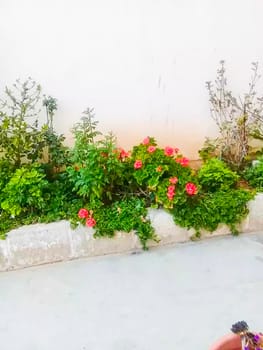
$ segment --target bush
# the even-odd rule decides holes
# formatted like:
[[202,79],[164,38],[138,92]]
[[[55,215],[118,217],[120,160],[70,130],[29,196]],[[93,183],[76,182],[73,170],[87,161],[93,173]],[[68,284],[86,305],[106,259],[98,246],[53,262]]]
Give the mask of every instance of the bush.
[[[110,135],[100,141],[85,144],[86,159],[82,159],[80,164],[67,168],[74,192],[82,199],[89,211],[93,212],[96,223],[96,235],[113,235],[115,230],[136,230],[145,248],[147,240],[155,237],[151,226],[146,217],[146,207],[150,206],[172,208],[177,202],[188,196],[186,186],[195,186],[188,191],[197,192],[197,186],[190,182],[194,178],[188,164],[188,159],[179,154],[177,149],[168,146],[164,149],[158,148],[154,139],[147,137],[141,144],[134,146],[131,152],[117,148],[115,139]],[[78,150],[75,144],[75,152],[79,154]],[[116,207],[119,211],[117,215]]]
[[40,214],[39,221],[42,222],[52,222],[64,219],[69,219],[73,217],[80,207],[82,207],[84,204],[83,200],[74,194],[67,172],[63,172],[56,175],[55,179],[49,181],[48,185],[45,191],[45,202]]
[[263,192],[263,157],[261,157],[258,159],[258,163],[253,166],[246,168],[243,174],[245,179],[249,182],[250,185],[258,190],[258,191]]
[[117,148],[115,139],[110,135],[95,144],[86,144],[85,149],[86,158],[81,160],[82,162],[69,167],[67,169],[73,190],[77,195],[85,200],[95,207],[112,202],[121,195],[127,173],[126,172],[126,167],[125,160],[120,159],[120,153]]
[[28,212],[30,214],[37,212],[43,208],[45,203],[44,192],[47,187],[48,183],[45,179],[45,175],[41,169],[37,164],[32,166],[25,166],[20,168],[16,170],[6,185],[3,189],[1,195],[2,198],[1,207],[5,212],[13,216],[18,216],[22,213]]
[[147,249],[147,241],[150,239],[158,241],[158,239],[150,222],[147,218],[147,212],[146,208],[145,203],[142,199],[134,198],[126,199],[121,201],[113,203],[112,205],[107,207],[103,207],[98,210],[94,211],[93,215],[96,221],[95,232],[95,237],[101,237],[106,236],[113,237],[116,230],[117,231],[123,231],[128,233],[134,230],[138,236],[142,244],[144,249]]
[[219,224],[223,223],[229,226],[233,235],[238,233],[236,226],[248,213],[247,202],[254,197],[251,192],[242,189],[236,190],[232,189],[227,191],[220,191],[202,194],[199,195],[194,198],[190,198],[187,203],[180,203],[171,210],[176,224],[189,229],[193,227],[196,231],[196,235],[199,236],[201,228],[211,232],[216,230]]
[[213,192],[219,190],[227,190],[234,187],[238,181],[239,177],[236,172],[230,170],[224,162],[218,159],[214,158],[207,161],[201,168],[198,173],[198,180],[204,190],[209,192]]

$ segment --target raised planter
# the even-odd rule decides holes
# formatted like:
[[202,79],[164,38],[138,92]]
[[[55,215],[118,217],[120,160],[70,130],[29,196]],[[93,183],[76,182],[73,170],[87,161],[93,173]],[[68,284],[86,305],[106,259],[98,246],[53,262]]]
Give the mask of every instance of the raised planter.
[[[109,254],[131,252],[141,249],[141,245],[137,236],[133,233],[117,232],[114,238],[105,238],[95,239],[93,236],[93,230],[85,227],[80,227],[75,230],[71,230],[69,222],[64,221],[48,224],[38,224],[26,226],[10,231],[6,240],[0,242],[0,271],[4,271],[60,261],[64,261],[84,257],[89,257]],[[175,225],[172,216],[164,210],[158,209],[149,209],[148,215],[156,232],[160,239],[160,243],[151,242],[147,243],[149,247],[160,245],[170,244],[189,241],[194,233],[194,231],[185,229]],[[248,216],[239,227],[240,232],[254,232],[262,230],[263,226],[263,194],[258,194],[254,200],[249,203],[249,208],[250,212]],[[201,236],[205,238],[230,234],[229,228],[222,224],[213,234],[203,231]]]

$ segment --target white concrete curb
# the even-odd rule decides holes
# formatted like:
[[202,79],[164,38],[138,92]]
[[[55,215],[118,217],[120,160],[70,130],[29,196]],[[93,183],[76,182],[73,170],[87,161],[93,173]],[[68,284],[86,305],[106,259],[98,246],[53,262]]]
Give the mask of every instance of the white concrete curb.
[[[26,226],[10,231],[6,240],[0,241],[0,271],[4,271],[60,261],[64,261],[82,257],[89,257],[124,252],[134,251],[141,249],[141,245],[136,235],[132,233],[117,232],[115,237],[111,239],[107,238],[94,239],[92,229],[81,227],[75,230],[71,230],[69,222],[64,221],[48,224],[38,224]],[[149,246],[161,245],[189,241],[194,232],[193,230],[188,230],[175,225],[172,216],[163,210],[157,209],[149,209],[149,217],[156,232],[160,239],[160,243],[149,242]],[[249,214],[240,226],[240,232],[255,232],[263,229],[263,194],[258,194],[253,201],[249,202]],[[203,231],[202,238],[230,234],[229,228],[225,225],[221,225],[215,232],[211,233]]]

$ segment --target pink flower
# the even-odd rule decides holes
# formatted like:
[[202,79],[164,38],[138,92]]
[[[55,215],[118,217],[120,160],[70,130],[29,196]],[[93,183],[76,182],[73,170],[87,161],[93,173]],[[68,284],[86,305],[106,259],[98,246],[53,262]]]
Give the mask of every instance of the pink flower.
[[169,179],[169,182],[172,184],[176,184],[178,182],[178,178],[177,177],[173,177]]
[[159,165],[156,169],[157,172],[161,172],[162,171],[162,167],[160,166]]
[[134,164],[134,168],[136,169],[140,169],[142,166],[142,161],[140,160],[136,160]]
[[81,208],[78,213],[78,217],[81,219],[87,218],[89,215],[88,209],[87,211],[85,208]]
[[166,146],[164,150],[165,155],[168,156],[173,156],[174,154],[174,149],[172,147],[168,146]]
[[172,200],[175,194],[175,187],[174,185],[170,185],[169,187],[168,185],[167,192],[167,196],[169,200]]
[[192,183],[191,184],[190,182],[186,184],[185,189],[188,195],[193,196],[191,195],[196,195],[198,191],[198,189],[196,185]]
[[168,185],[168,193],[174,193],[175,187],[174,185],[170,185],[169,187]]
[[185,157],[180,157],[182,158],[176,158],[176,162],[180,164],[181,164],[181,166],[185,167],[189,165],[189,159]]
[[184,167],[185,167],[189,165],[189,159],[184,157],[183,157],[181,161],[181,165]]
[[150,138],[147,136],[143,141],[142,143],[145,145],[148,145],[150,141]]
[[175,194],[173,193],[169,193],[168,191],[167,196],[170,201],[173,199]]
[[89,227],[94,227],[96,224],[96,222],[94,218],[90,217],[91,218],[87,218],[86,222],[86,226]]
[[120,157],[120,159],[124,159],[128,157],[129,157],[129,152],[127,152],[123,149],[120,149],[119,159]]
[[155,146],[149,146],[147,149],[148,152],[151,153],[155,152],[156,148]]

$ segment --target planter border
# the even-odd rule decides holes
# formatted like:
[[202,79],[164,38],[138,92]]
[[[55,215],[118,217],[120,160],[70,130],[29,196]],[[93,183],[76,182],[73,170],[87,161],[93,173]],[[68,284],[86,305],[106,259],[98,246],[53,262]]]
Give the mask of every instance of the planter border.
[[[0,271],[5,271],[61,261],[66,261],[79,258],[137,251],[141,249],[140,241],[135,233],[117,232],[114,238],[102,238],[94,239],[93,234],[93,229],[80,226],[75,230],[71,230],[69,222],[64,221],[47,224],[39,224],[24,226],[9,232],[6,240],[0,240]],[[164,210],[160,209],[148,209],[148,215],[155,230],[160,239],[159,243],[150,241],[148,245],[150,247],[185,242],[189,241],[194,233],[193,229],[188,230],[180,227],[174,224],[172,216]],[[240,232],[256,232],[262,230],[263,226],[263,194],[258,194],[254,199],[248,203],[249,213],[247,217],[239,226]],[[220,236],[230,234],[229,228],[225,225],[220,225],[217,230],[212,233],[201,231],[202,238]]]

